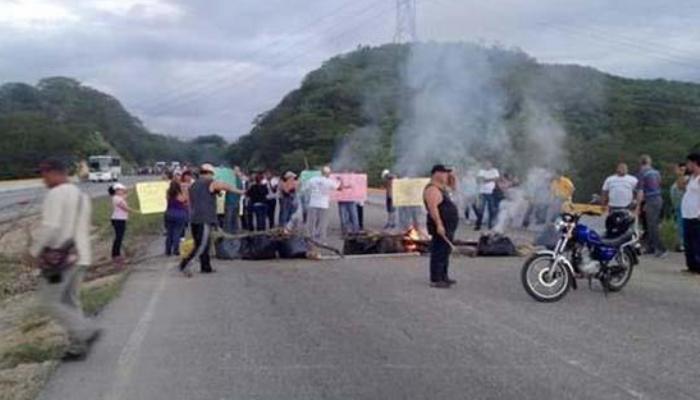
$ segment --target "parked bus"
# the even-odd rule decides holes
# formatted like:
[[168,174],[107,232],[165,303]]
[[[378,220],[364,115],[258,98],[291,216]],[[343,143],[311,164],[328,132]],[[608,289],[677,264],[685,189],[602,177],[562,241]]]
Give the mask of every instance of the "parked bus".
[[89,164],[89,181],[94,182],[99,182],[116,181],[122,176],[121,162],[119,157],[113,156],[105,155],[103,156],[93,156],[89,157],[88,166]]

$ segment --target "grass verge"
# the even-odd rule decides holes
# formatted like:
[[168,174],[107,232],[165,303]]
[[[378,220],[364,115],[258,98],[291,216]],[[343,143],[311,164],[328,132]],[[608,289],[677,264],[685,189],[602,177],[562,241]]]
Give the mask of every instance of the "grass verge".
[[[0,256],[0,400],[9,399],[31,400],[37,395],[64,353],[68,343],[66,333],[42,311],[33,292],[38,279],[36,271],[24,265],[18,260]],[[110,197],[93,199],[92,208],[93,240],[92,240],[95,265],[89,268],[80,295],[84,311],[88,315],[96,315],[119,294],[128,274],[128,270],[114,268],[110,261],[110,253],[113,234],[111,223],[112,206]],[[130,218],[124,243],[124,254],[131,259],[137,259],[143,253],[153,237],[161,233],[163,224],[163,214],[143,215],[135,214]],[[128,201],[132,207],[137,208],[135,196]]]

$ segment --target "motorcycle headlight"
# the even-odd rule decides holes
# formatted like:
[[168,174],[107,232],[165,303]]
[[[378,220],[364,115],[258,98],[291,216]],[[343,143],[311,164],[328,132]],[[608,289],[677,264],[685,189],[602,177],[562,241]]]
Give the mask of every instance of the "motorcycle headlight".
[[556,227],[557,231],[561,231],[565,229],[567,225],[567,223],[561,219],[557,219],[555,222],[555,229]]

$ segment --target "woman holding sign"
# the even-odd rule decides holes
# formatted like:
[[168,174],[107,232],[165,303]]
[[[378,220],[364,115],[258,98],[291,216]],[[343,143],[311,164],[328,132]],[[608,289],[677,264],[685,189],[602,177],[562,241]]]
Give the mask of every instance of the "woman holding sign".
[[115,234],[112,249],[112,258],[115,263],[120,266],[124,265],[125,260],[121,253],[121,249],[126,230],[128,217],[130,212],[138,213],[139,211],[129,207],[127,203],[128,192],[126,187],[120,183],[115,183],[110,189],[110,194],[112,197],[113,213],[112,211],[111,221]]

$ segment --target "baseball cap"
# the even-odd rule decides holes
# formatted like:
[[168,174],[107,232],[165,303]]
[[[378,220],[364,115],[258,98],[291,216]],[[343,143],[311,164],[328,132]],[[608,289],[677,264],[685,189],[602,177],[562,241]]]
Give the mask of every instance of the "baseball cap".
[[448,173],[452,172],[452,168],[446,166],[442,164],[437,164],[433,166],[431,170],[431,175],[439,172],[444,173]]
[[126,190],[127,188],[123,184],[119,183],[115,183],[112,187],[115,191],[118,190]]
[[215,169],[214,166],[208,163],[207,163],[200,165],[200,173],[210,173],[214,174],[215,173]]
[[292,179],[297,177],[297,176],[294,172],[290,171],[287,171],[284,175],[283,177],[286,179]]

